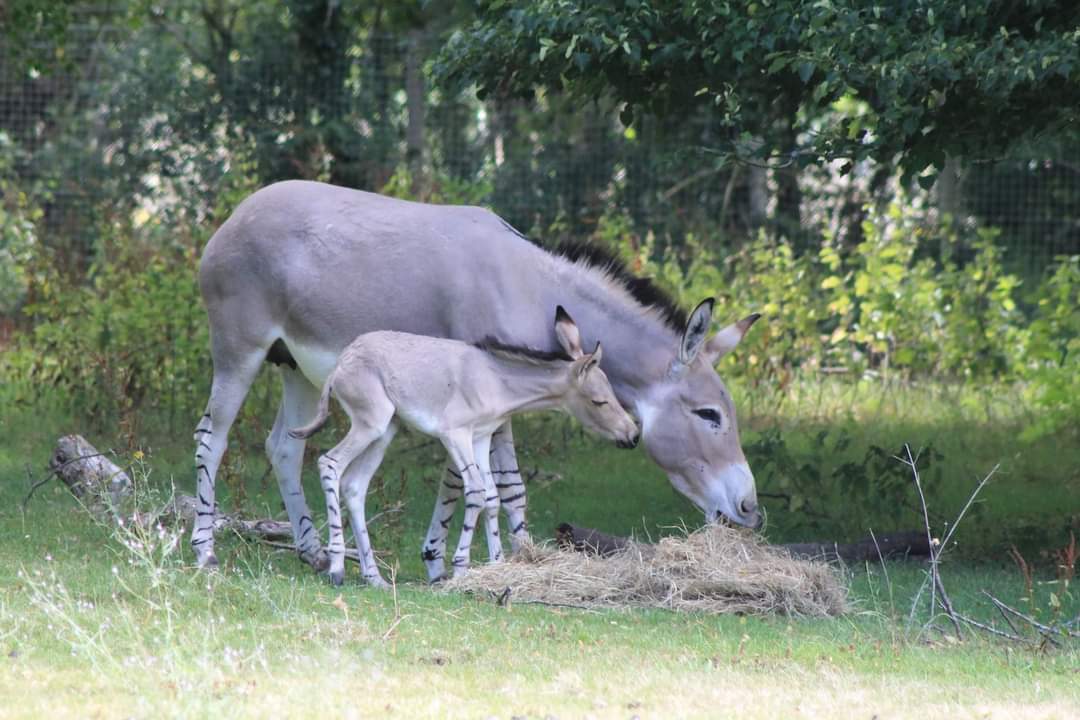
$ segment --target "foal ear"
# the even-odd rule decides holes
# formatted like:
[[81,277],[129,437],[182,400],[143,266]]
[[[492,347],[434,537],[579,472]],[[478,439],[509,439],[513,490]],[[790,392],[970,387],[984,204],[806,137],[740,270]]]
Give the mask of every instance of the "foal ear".
[[587,366],[589,368],[600,365],[602,358],[602,348],[600,342],[597,341],[595,349],[590,355],[591,359]]
[[554,327],[557,340],[564,351],[573,359],[578,359],[584,355],[581,346],[581,339],[579,330],[573,320],[560,304],[556,309],[555,323]]
[[754,313],[724,328],[706,343],[703,355],[710,364],[714,364],[737,346],[751,326],[761,317],[760,313]]
[[714,298],[707,298],[697,305],[691,314],[680,343],[678,359],[681,364],[688,365],[693,361],[703,346],[710,325],[713,308],[715,302]]

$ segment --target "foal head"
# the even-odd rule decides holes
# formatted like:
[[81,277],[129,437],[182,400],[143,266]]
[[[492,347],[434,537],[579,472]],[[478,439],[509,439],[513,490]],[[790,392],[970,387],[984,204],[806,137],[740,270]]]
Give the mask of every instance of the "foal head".
[[581,346],[580,333],[575,323],[560,305],[556,310],[555,331],[559,344],[572,360],[568,370],[568,390],[562,400],[562,406],[588,429],[616,442],[620,447],[631,448],[637,445],[640,433],[634,420],[619,403],[605,373],[600,367],[602,351],[599,341],[592,353],[584,353]]

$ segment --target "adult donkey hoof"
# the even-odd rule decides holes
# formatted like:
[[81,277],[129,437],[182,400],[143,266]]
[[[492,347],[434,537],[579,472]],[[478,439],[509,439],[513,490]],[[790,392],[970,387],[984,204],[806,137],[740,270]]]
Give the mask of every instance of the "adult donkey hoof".
[[312,567],[319,572],[326,572],[330,566],[330,559],[328,555],[322,548],[312,551],[301,551],[299,554],[300,559]]
[[345,574],[343,570],[336,572],[329,572],[329,579],[332,586],[338,587],[342,586],[344,582],[344,578]]
[[370,587],[381,589],[390,589],[391,585],[380,575],[376,575],[374,576],[369,576],[365,577],[365,580]]
[[196,564],[198,569],[212,571],[219,569],[219,561],[213,553],[209,553],[197,559]]

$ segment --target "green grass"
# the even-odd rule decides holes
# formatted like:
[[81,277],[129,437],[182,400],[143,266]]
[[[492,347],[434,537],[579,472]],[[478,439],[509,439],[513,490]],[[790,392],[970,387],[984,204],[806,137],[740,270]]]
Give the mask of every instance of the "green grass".
[[[500,608],[488,599],[439,594],[424,586],[418,552],[443,458],[417,435],[400,437],[382,472],[373,510],[404,498],[406,511],[375,526],[374,542],[400,578],[397,594],[361,588],[354,567],[346,586],[335,591],[290,555],[225,537],[219,540],[220,573],[192,571],[185,536],[173,550],[170,531],[132,551],[115,532],[94,523],[56,482],[40,489],[23,514],[27,462],[39,478],[55,439],[73,425],[56,413],[27,409],[4,412],[0,422],[0,596],[0,717],[37,717],[61,713],[83,717],[280,716],[324,712],[357,717],[632,717],[1075,717],[1080,711],[1080,648],[1029,650],[974,636],[959,644],[920,632],[926,613],[909,620],[910,603],[924,577],[920,564],[900,562],[848,568],[854,612],[837,620],[694,616],[657,611],[591,612],[514,604]],[[784,396],[742,391],[744,432],[749,438],[779,424],[795,456],[828,466],[845,460],[823,456],[814,444],[821,427],[840,428],[851,436],[845,455],[858,458],[869,444],[934,443],[944,457],[934,496],[944,516],[954,511],[977,478],[1000,460],[1006,480],[987,489],[982,513],[959,531],[960,542],[980,548],[981,563],[953,550],[946,556],[945,579],[958,609],[987,621],[994,618],[979,590],[985,588],[1048,619],[1050,592],[1060,595],[1066,618],[1080,613],[1076,592],[1063,593],[1035,544],[1026,553],[1043,564],[1030,600],[1002,545],[1030,522],[1068,524],[1077,510],[1078,448],[1020,444],[1014,434],[1024,415],[1000,394],[989,412],[967,392],[961,402],[921,388],[904,388],[902,397],[839,386],[819,388],[803,385]],[[539,536],[562,520],[618,532],[661,534],[701,520],[639,452],[615,451],[587,440],[561,419],[534,418],[518,429],[522,468],[539,471],[530,482],[530,519]],[[250,417],[236,438],[221,502],[251,513],[281,516],[280,502],[261,455],[259,431]],[[151,427],[143,472],[159,498],[174,478],[180,491],[190,491],[190,431],[185,427],[174,441]],[[768,521],[772,540],[802,539],[808,528],[792,513],[775,510]],[[856,534],[867,526],[910,522],[905,510],[889,516],[834,521],[830,529]],[[101,448],[120,442],[116,435],[98,431],[89,438]],[[311,473],[304,477],[308,498],[321,497]]]

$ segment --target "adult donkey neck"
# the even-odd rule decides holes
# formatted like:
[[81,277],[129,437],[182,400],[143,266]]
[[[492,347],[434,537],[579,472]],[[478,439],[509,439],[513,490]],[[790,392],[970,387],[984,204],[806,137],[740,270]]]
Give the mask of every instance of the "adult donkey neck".
[[664,380],[675,357],[685,321],[669,300],[647,280],[631,276],[620,263],[593,250],[572,247],[557,249],[551,254],[552,262],[540,274],[548,304],[562,304],[583,329],[582,345],[589,351],[599,340],[605,349],[602,365],[621,403],[633,407],[653,385]]

